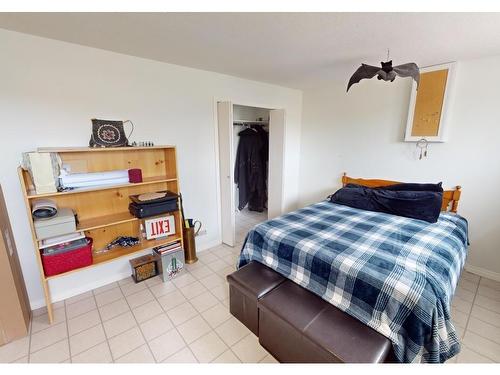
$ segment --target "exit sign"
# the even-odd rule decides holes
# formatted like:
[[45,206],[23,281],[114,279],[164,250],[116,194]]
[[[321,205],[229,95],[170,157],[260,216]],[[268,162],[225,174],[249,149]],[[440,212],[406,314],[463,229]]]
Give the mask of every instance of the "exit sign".
[[175,234],[175,220],[173,215],[169,215],[171,216],[159,217],[145,220],[144,224],[146,232],[146,237],[148,240],[153,239],[165,237],[170,235]]

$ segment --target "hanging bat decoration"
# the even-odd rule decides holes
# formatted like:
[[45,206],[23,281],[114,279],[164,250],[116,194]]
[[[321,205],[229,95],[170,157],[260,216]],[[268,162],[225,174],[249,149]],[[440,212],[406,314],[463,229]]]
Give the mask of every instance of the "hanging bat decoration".
[[381,67],[373,66],[365,64],[362,64],[350,78],[347,88],[347,93],[352,85],[359,82],[363,79],[370,79],[376,76],[378,80],[390,81],[393,82],[396,76],[405,77],[412,77],[417,84],[417,90],[418,88],[420,74],[418,66],[414,63],[408,63],[392,67],[392,60],[385,62],[381,62]]

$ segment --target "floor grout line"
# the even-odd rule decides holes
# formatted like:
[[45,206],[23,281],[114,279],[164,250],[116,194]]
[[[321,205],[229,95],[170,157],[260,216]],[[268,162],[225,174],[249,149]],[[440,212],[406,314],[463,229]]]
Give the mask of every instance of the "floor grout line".
[[[157,361],[151,348],[148,341],[146,339],[138,322],[128,301],[126,297],[125,298],[125,302],[126,302],[135,321],[138,329],[149,350],[151,355],[156,363],[157,363]],[[118,359],[123,357],[126,355],[131,353],[143,345],[140,345],[129,352],[117,358]],[[155,297],[154,295],[149,288],[147,284],[145,284],[146,288],[142,290],[136,293],[138,293],[143,291],[143,290],[147,290]],[[150,302],[151,301],[149,301],[139,306],[136,306],[136,308],[141,306]],[[134,293],[130,295],[132,295],[137,294],[135,293]],[[122,294],[123,294],[123,290],[121,290]],[[130,329],[126,331],[124,332],[126,332],[130,330]],[[158,300],[157,303],[159,303]],[[121,289],[121,285],[120,288]]]
[[[480,276],[476,289],[472,303],[471,310],[467,318],[467,320],[464,331],[463,337],[461,341],[461,344],[470,350],[479,355],[489,359],[493,361],[493,362],[497,362],[494,360],[486,355],[478,352],[463,342],[463,340],[465,337],[466,333],[467,333],[470,320],[472,314],[472,310],[475,304],[475,301],[478,293],[480,282],[482,278],[481,276]],[[487,340],[495,342],[474,332],[470,331],[472,333]]]
[[[476,297],[477,291],[479,287],[480,277],[479,279],[476,286],[476,291],[474,292],[470,291],[470,292],[475,294],[471,303],[471,306],[468,313],[466,313],[461,310],[456,308],[459,311],[464,314],[467,314],[467,318],[466,322],[464,326],[463,334],[460,338],[460,344],[463,345],[463,340],[467,331],[468,324],[470,319],[474,303]],[[457,290],[458,288],[458,283],[457,285]],[[469,302],[465,300],[463,300],[466,302]],[[455,293],[456,295],[456,290]],[[458,353],[457,356],[459,355]]]
[[[244,338],[248,336],[249,335],[246,335],[232,345],[231,346],[226,343],[221,336],[217,333],[216,328],[217,328],[231,319],[231,316],[223,322],[216,326],[217,327],[212,327],[207,320],[203,317],[202,312],[199,312],[200,317],[204,320],[207,325],[212,328],[212,331],[228,348],[231,352],[241,362],[241,360],[237,355],[231,348]],[[215,296],[209,291],[208,291],[218,302],[218,303],[222,304],[222,302]],[[225,349],[225,351],[211,361],[209,362],[211,363],[226,351]],[[209,334],[210,332],[198,338],[197,340]],[[203,311],[204,312],[208,310],[213,307],[213,306]],[[251,330],[249,334],[252,334]],[[226,280],[223,281],[227,282]]]
[[[467,345],[463,344],[467,349],[472,351],[477,354],[490,360],[494,362],[494,363],[498,363],[498,361],[494,359],[483,353],[481,353],[475,350]],[[458,352],[457,357],[461,354],[459,353]]]
[[41,351],[59,343],[66,340],[68,341],[68,345],[69,345],[69,341],[68,337],[66,337],[64,338],[54,342],[51,344],[43,347],[37,350],[32,353],[29,354],[35,354]]
[[[31,332],[31,334],[37,334],[40,332],[42,332],[60,323],[54,324],[54,321],[53,323],[44,328],[40,329],[39,330],[35,332]],[[31,318],[31,328],[32,330],[32,325],[34,318],[38,318],[44,315],[47,315],[47,321],[48,319],[48,313],[47,313],[34,317]],[[55,311],[63,309],[65,309],[65,306],[55,309],[53,309],[54,315],[53,314],[55,320]],[[65,313],[66,315],[66,312]]]
[[[133,314],[132,309],[131,311],[130,306],[128,311],[125,311],[114,316],[113,317],[106,320],[102,320],[101,313],[100,315],[99,309],[97,309],[100,317],[101,317],[101,322],[104,328],[104,323],[110,322],[112,320],[122,316],[130,312]],[[129,306],[126,299],[125,297],[124,299],[127,304],[127,306]],[[112,338],[118,335],[119,334],[109,337]],[[138,307],[140,307],[139,305]]]
[[[496,328],[500,328],[500,325],[498,325],[495,324],[490,321],[485,320],[480,317],[474,316],[474,319],[480,320],[480,321],[489,325],[491,325],[495,327]],[[490,310],[489,310],[487,311],[494,312]],[[484,307],[478,306],[482,308]],[[482,337],[484,336],[478,335]],[[498,323],[500,324],[500,322]],[[492,341],[491,339],[490,341]]]
[[[101,313],[98,306],[96,309],[99,316],[100,322],[100,323],[103,327],[104,335],[106,339],[106,341],[105,339],[109,351],[112,362],[113,363],[115,363],[114,357],[109,343],[109,339],[105,329],[104,326],[104,321],[103,321]],[[93,291],[94,299],[95,297],[95,292]],[[122,293],[123,296],[123,293],[120,288],[120,292]],[[97,304],[97,299],[96,301],[96,306]],[[119,284],[117,283],[116,283],[117,285]]]
[[[493,310],[487,307],[481,306],[483,305],[476,304],[472,305],[474,306],[474,305],[486,310],[493,313],[498,314],[500,315],[500,310]],[[475,297],[474,300],[475,302]]]
[[[67,312],[66,307],[67,309],[66,300],[64,304],[65,314],[65,318],[66,330],[68,345],[68,350],[70,363],[72,363],[72,356],[70,339],[68,323],[67,314]],[[92,294],[93,296],[93,293]]]
[[[67,308],[65,302],[65,306],[66,320],[71,320],[81,316],[93,310],[95,309],[93,309],[89,310],[82,313],[80,313],[70,318],[68,316]],[[88,297],[74,303],[67,305],[70,306],[71,306],[77,303],[79,303],[90,299],[93,298],[93,293],[92,296]],[[95,299],[94,298],[94,303],[96,306],[97,309],[97,304]]]
[[[163,306],[158,300],[156,296],[151,290],[150,291],[153,295],[156,301],[160,306],[173,326],[173,329],[175,329],[177,333],[181,338],[185,344],[185,347],[187,347],[195,359],[199,362],[184,338],[178,330],[174,322],[171,321],[171,320]],[[183,347],[177,352],[172,354],[161,361],[162,362],[179,352],[181,350],[185,348]],[[185,297],[180,290],[175,284],[173,284],[172,280],[169,280],[180,293]],[[170,332],[171,330],[168,331],[156,337],[159,337],[164,334]],[[150,289],[149,285],[146,284],[147,288]],[[185,272],[187,272],[188,274],[187,268]],[[196,279],[194,276],[192,277]],[[189,302],[187,299],[185,300]],[[154,359],[154,355],[153,353],[153,357]],[[156,359],[155,357],[155,361],[156,363]],[[142,334],[142,329],[141,332]]]
[[31,353],[31,341],[32,337],[33,321],[33,317],[31,314],[31,317],[29,327],[29,331],[28,348],[27,359],[27,363],[30,363],[31,357],[30,359]]
[[[38,352],[43,349],[47,348],[53,345],[62,341],[62,339],[48,345],[46,345],[40,348],[33,352],[33,354]],[[46,329],[36,332],[35,335],[41,332],[45,331],[49,328],[65,324],[63,323],[65,322],[59,322],[61,323],[54,324]],[[30,346],[29,351],[31,354],[31,342],[32,336],[30,333]],[[68,336],[66,336],[65,339],[68,339]]]
[[[214,306],[208,308],[201,312],[199,311],[193,306],[193,307],[204,322],[210,327],[212,332],[219,338],[224,345],[228,347],[228,348],[232,353],[231,347],[227,345],[225,341],[219,335],[216,331],[215,329],[226,322],[226,321],[230,319],[230,317],[226,320],[215,327],[213,328],[203,316],[202,313],[208,310]],[[194,358],[199,362],[198,358],[195,356],[190,347],[180,333],[181,332],[178,332],[179,334],[186,344],[186,345],[193,355]],[[208,293],[212,295],[218,302],[218,303],[222,304],[222,303],[217,297],[212,294],[208,288],[203,283],[201,284],[207,288],[206,294],[207,293]],[[194,339],[193,343],[211,333],[211,332],[206,333],[206,334],[199,337],[195,340]],[[173,324],[175,329],[177,329],[177,325]],[[182,291],[178,288],[176,287],[181,293],[182,295]],[[188,269],[185,271],[189,273]],[[165,359],[172,357],[170,356]],[[186,301],[189,303],[189,300]],[[214,274],[216,273],[212,271]],[[193,276],[195,279],[197,278]],[[213,359],[219,358],[217,357]],[[191,302],[190,305],[192,306]],[[190,318],[188,321],[191,320]],[[172,354],[173,355],[177,353]],[[182,323],[183,324],[186,322]],[[222,352],[221,355],[223,354]]]

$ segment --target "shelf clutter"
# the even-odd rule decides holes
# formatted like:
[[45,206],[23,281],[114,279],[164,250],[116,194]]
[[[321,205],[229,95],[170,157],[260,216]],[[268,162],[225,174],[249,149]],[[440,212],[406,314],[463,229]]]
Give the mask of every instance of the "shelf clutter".
[[[178,254],[175,262],[183,264],[183,219],[179,207],[179,189],[175,146],[151,146],[146,147],[88,148],[56,148],[40,149],[29,156],[32,166],[41,160],[45,165],[45,173],[34,172],[23,163],[24,168],[19,167],[19,175],[24,195],[48,310],[50,323],[53,319],[48,281],[146,250],[163,247],[182,253],[182,260]],[[59,177],[52,186],[49,182],[51,173]],[[40,180],[43,184],[40,189],[38,185]],[[165,263],[164,267],[172,267]]]

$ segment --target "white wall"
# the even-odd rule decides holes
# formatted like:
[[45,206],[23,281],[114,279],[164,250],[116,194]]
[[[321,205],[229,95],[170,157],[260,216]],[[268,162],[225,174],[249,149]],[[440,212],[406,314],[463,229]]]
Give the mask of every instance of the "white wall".
[[[132,119],[136,127],[132,140],[152,140],[157,144],[177,144],[180,181],[187,215],[203,221],[207,235],[199,238],[198,249],[220,243],[220,232],[218,214],[215,109],[215,100],[227,100],[285,109],[287,114],[287,133],[285,141],[288,153],[285,160],[285,211],[295,208],[298,195],[298,159],[300,136],[301,104],[301,92],[276,86],[109,52],[8,31],[0,30],[1,57],[0,62],[0,116],[2,143],[2,157],[0,165],[0,180],[5,196],[31,304],[33,308],[43,305],[43,296],[26,214],[16,170],[23,152],[43,146],[87,146],[90,133],[90,118]],[[120,260],[50,282],[53,298],[57,300],[125,276],[130,273],[127,260]]]
[[269,120],[269,109],[252,107],[239,105],[233,105],[233,118],[235,121],[238,120],[255,121],[259,118],[262,118],[264,122]]
[[469,220],[471,246],[469,250],[468,265],[469,269],[491,277],[500,278],[500,201],[498,194],[500,183],[500,76],[484,73],[496,70],[500,64],[500,57],[459,62],[456,76],[455,99],[451,111],[449,140],[445,144],[430,144],[427,159],[419,161],[415,156],[415,143],[403,143],[410,92],[410,80],[398,78],[394,83],[387,83],[376,80],[364,81],[352,87],[347,95],[344,83],[316,90],[311,90],[303,92],[303,115],[301,144],[300,199],[302,205],[322,199],[340,187],[340,177],[344,171],[354,177],[391,179],[405,181],[437,182],[442,180],[445,187],[462,186],[463,190],[458,212]]

